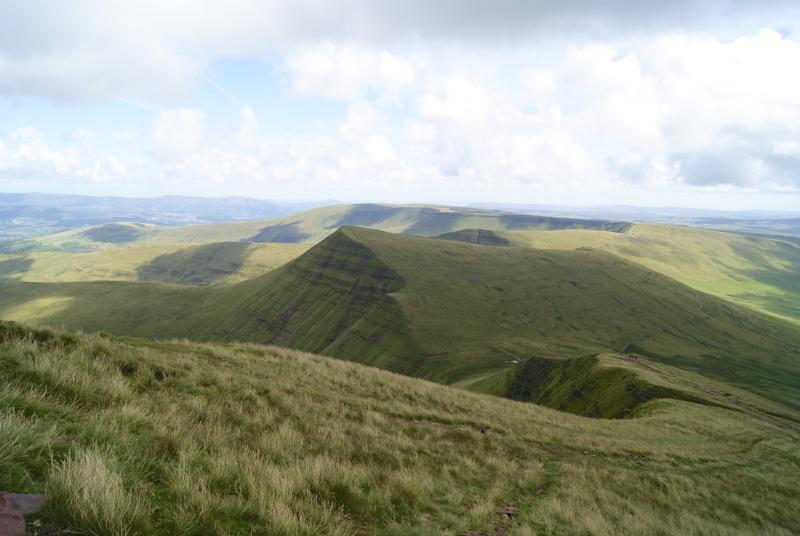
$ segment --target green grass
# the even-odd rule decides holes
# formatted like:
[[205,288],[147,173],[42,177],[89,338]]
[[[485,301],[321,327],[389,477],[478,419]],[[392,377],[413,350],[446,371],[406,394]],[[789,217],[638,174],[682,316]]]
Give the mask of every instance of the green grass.
[[[38,533],[205,535],[240,534],[299,535],[342,534],[409,535],[462,535],[470,533],[549,534],[752,534],[791,535],[800,531],[796,494],[800,460],[796,412],[788,420],[771,415],[772,404],[744,392],[642,359],[640,365],[605,356],[604,365],[613,360],[667,386],[696,391],[719,406],[664,399],[644,403],[633,418],[617,420],[590,419],[537,406],[459,390],[345,362],[272,347],[135,340],[22,329],[0,323],[0,489],[48,493],[52,500],[36,517],[42,525]],[[511,522],[502,519],[494,510],[511,502],[520,510]]]
[[343,226],[357,226],[424,236],[432,236],[467,228],[476,228],[492,230],[547,229],[601,229],[622,233],[629,227],[629,223],[522,215],[489,210],[419,205],[395,205],[359,204],[328,206],[269,220],[192,225],[179,227],[167,227],[136,223],[119,223],[102,225],[4,244],[0,249],[0,253],[28,253],[38,251],[92,251],[126,243],[173,243],[196,244],[239,241],[269,243],[316,243]]
[[203,340],[240,340],[274,344],[330,355],[444,383],[470,385],[481,391],[497,392],[504,370],[531,356],[568,357],[627,349],[657,360],[718,378],[796,407],[800,404],[800,329],[789,323],[759,314],[697,291],[645,268],[599,250],[556,251],[514,247],[492,247],[346,227],[294,261],[263,276],[223,288],[209,289],[138,283],[106,282],[59,284],[14,283],[0,287],[0,318],[153,338],[186,337]]
[[199,285],[224,285],[243,281],[266,273],[284,264],[306,251],[309,246],[302,244],[258,244],[235,242],[191,245],[179,243],[135,243],[85,252],[36,252],[13,255],[0,255],[0,282],[77,282],[100,281],[153,281],[178,284]]
[[502,235],[513,243],[543,249],[571,249],[589,247],[608,251],[675,279],[696,289],[725,298],[758,311],[782,318],[800,325],[800,247],[787,241],[715,231],[693,229],[679,226],[636,224],[626,233],[572,230],[551,232],[511,232]]
[[[76,230],[5,245],[5,250],[16,254],[0,255],[0,279],[43,282],[105,280],[137,280],[136,271],[146,261],[164,254],[152,271],[154,280],[173,283],[226,284],[254,277],[295,257],[342,225],[358,225],[402,233],[434,235],[441,231],[449,238],[481,244],[480,236],[499,236],[493,243],[509,240],[516,245],[545,249],[572,249],[587,247],[605,250],[643,265],[694,288],[800,325],[800,247],[784,238],[778,240],[678,226],[640,224],[632,225],[594,221],[551,219],[475,210],[425,206],[336,205],[272,220],[178,227],[161,227],[149,225],[119,224]],[[235,257],[233,241],[275,240],[271,250],[249,248],[248,259],[255,259],[255,250],[263,262],[245,263],[239,272],[223,275],[215,268]],[[225,254],[211,259],[201,250],[191,259],[191,250],[180,250],[214,242],[227,242]],[[137,241],[127,243],[113,242],[115,230]],[[172,277],[169,263],[182,265]],[[287,243],[297,241],[307,244],[294,246]]]
[[446,233],[436,236],[436,238],[484,245],[504,246],[511,244],[508,240],[500,236],[496,233],[492,231],[481,229],[462,229],[462,230]]
[[710,403],[705,399],[683,391],[647,382],[634,372],[618,367],[601,366],[597,355],[563,359],[541,358],[537,357],[529,358],[517,368],[508,386],[507,396],[512,399],[528,401],[581,415],[602,418],[620,418],[634,414],[644,404],[654,399],[667,398],[705,404]]

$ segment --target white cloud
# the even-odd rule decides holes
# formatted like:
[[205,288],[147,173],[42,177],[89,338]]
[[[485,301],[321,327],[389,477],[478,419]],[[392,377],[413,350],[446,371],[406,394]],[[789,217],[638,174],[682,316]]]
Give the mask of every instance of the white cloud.
[[306,47],[289,54],[286,62],[292,81],[292,89],[299,94],[350,100],[361,98],[373,91],[392,98],[413,84],[416,76],[415,68],[412,62],[400,56],[388,52],[350,45],[337,45],[330,42]]
[[[356,191],[365,184],[379,184],[384,191],[423,191],[432,184],[443,191],[470,187],[510,191],[522,184],[529,188],[598,191],[630,185],[646,189],[739,187],[742,191],[799,189],[800,159],[793,140],[800,139],[800,77],[784,67],[800,63],[800,45],[767,30],[726,43],[706,36],[669,34],[626,49],[605,43],[568,47],[560,57],[506,72],[481,62],[446,70],[424,62],[414,64],[414,81],[403,87],[403,115],[396,117],[397,103],[383,99],[378,88],[392,87],[354,67],[362,62],[378,65],[383,54],[323,47],[336,60],[298,73],[303,89],[352,100],[336,127],[286,138],[262,133],[253,108],[243,107],[235,133],[218,141],[204,134],[204,116],[199,110],[169,110],[158,113],[153,143],[162,150],[161,176],[229,183],[247,181],[275,183],[334,184]],[[747,72],[758,72],[759,80],[750,80]]]
[[156,152],[163,155],[168,155],[189,153],[199,148],[204,141],[206,136],[205,113],[197,109],[165,109],[158,113],[153,126],[153,139]]
[[0,178],[11,178],[27,177],[36,178],[61,178],[74,172],[80,168],[83,162],[81,152],[73,148],[58,150],[51,148],[40,134],[33,127],[24,127],[9,133],[5,140],[0,139]]
[[[0,5],[0,94],[42,95],[59,99],[117,99],[152,117],[152,130],[121,124],[108,136],[75,128],[61,140],[81,143],[49,143],[40,131],[26,126],[0,138],[0,169],[7,175],[79,177],[89,181],[146,180],[242,185],[251,182],[293,185],[301,196],[319,184],[335,184],[355,192],[375,183],[389,190],[420,192],[433,185],[445,191],[467,191],[474,185],[501,193],[523,188],[599,189],[632,185],[643,188],[738,188],[757,191],[800,190],[800,68],[800,43],[790,35],[800,27],[791,3],[775,2],[753,6],[731,0],[650,4],[625,0],[608,5],[587,0],[552,2],[366,1],[287,3],[235,0],[224,5],[209,1],[67,1],[58,3],[10,2]],[[256,117],[257,106],[241,106],[236,124],[220,126],[219,114],[183,99],[196,83],[209,83],[207,68],[218,58],[268,58],[295,96],[343,100],[344,117],[330,124],[282,135]],[[100,150],[106,140],[129,141],[137,137],[138,154],[121,159]],[[782,32],[751,27],[763,21]]]
[[69,131],[65,133],[63,139],[67,141],[71,141],[85,143],[91,140],[95,136],[92,132],[86,129],[81,128],[77,128]]

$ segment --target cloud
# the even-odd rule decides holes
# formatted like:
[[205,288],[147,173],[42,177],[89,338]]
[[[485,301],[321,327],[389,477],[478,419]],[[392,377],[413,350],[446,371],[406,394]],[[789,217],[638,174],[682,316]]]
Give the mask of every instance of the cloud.
[[156,152],[161,155],[178,155],[195,151],[203,144],[206,134],[205,113],[197,109],[165,109],[158,113],[153,126],[153,140]]
[[22,127],[8,134],[4,139],[0,138],[0,178],[7,179],[33,178],[38,179],[54,178],[59,179],[70,175],[80,168],[83,162],[81,152],[73,148],[69,148],[62,150],[56,150],[50,147],[39,132],[32,127]]
[[292,82],[292,89],[298,94],[318,96],[327,98],[352,100],[361,98],[371,92],[376,92],[385,96],[395,96],[412,85],[416,75],[415,68],[412,62],[400,56],[387,52],[349,45],[336,45],[329,42],[296,50],[288,56],[286,63]]
[[[628,34],[651,35],[656,31],[739,29],[741,33],[753,31],[753,24],[780,28],[797,21],[798,8],[795,2],[771,0],[756,3],[736,0],[683,0],[657,3],[626,0],[599,2],[592,0],[441,0],[434,2],[423,0],[339,0],[327,2],[304,0],[288,3],[275,0],[231,0],[223,4],[210,0],[176,0],[169,2],[150,0],[70,0],[58,1],[0,2],[0,93],[42,95],[59,99],[107,98],[152,99],[174,99],[186,95],[215,59],[226,57],[263,57],[288,56],[290,68],[298,71],[296,90],[316,93],[326,85],[331,96],[353,95],[375,84],[402,87],[414,76],[408,63],[396,54],[372,51],[401,49],[409,44],[424,49],[440,45],[493,46],[513,40],[524,47],[536,46],[536,40],[607,40]],[[332,66],[349,73],[338,77]],[[358,71],[357,66],[368,66],[368,71]]]
[[[390,1],[280,2],[247,0],[187,2],[69,0],[55,4],[36,1],[0,4],[0,94],[40,95],[57,99],[114,99],[140,108],[136,113],[153,120],[149,133],[138,124],[138,142],[123,159],[100,149],[108,140],[125,141],[137,135],[128,125],[114,125],[117,134],[91,136],[77,128],[55,143],[34,128],[21,128],[1,138],[0,167],[6,175],[78,177],[85,180],[244,185],[251,183],[285,185],[302,195],[317,186],[334,184],[348,191],[424,191],[467,192],[473,187],[500,192],[543,189],[674,188],[762,191],[800,190],[800,70],[800,42],[793,36],[799,19],[792,2],[683,1],[652,4],[630,0],[500,1]],[[293,98],[342,100],[343,116],[319,127],[281,133],[257,117],[258,106],[241,106],[228,79],[211,80],[207,69],[217,58],[265,58]],[[215,110],[202,110],[202,100],[185,98],[196,84],[213,84],[240,109],[228,125]]]
[[95,136],[92,132],[86,129],[81,128],[77,128],[65,133],[63,137],[64,140],[69,141],[80,142],[85,143],[91,140]]

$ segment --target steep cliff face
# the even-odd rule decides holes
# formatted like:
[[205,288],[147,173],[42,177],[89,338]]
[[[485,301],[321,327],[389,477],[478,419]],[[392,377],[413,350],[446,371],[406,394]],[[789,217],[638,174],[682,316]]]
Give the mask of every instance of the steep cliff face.
[[391,294],[401,289],[406,283],[396,272],[379,260],[369,248],[351,236],[346,228],[337,232],[299,258],[275,272],[248,282],[220,295],[217,308],[231,310],[213,331],[212,338],[251,340],[301,349],[349,359],[401,372],[406,370],[405,362],[416,353],[403,313]]
[[682,391],[650,383],[632,372],[621,368],[602,366],[597,356],[586,356],[570,359],[555,359],[540,357],[529,358],[517,368],[510,380],[507,396],[512,399],[528,401],[585,416],[605,418],[620,418],[634,415],[641,405],[653,399],[668,398],[706,404],[711,402]]

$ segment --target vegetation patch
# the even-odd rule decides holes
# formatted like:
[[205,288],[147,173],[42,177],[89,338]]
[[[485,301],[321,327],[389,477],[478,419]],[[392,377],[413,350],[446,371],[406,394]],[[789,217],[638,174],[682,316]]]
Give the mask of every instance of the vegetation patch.
[[195,246],[159,256],[137,268],[138,279],[142,281],[156,281],[179,284],[200,285],[212,285],[220,282],[240,271],[246,262],[251,247],[248,243],[236,242],[223,242]]
[[[800,404],[800,328],[701,293],[642,266],[598,250],[535,250],[525,247],[492,247],[349,227],[341,229],[287,265],[247,281],[215,289],[147,283],[109,282],[53,284],[11,283],[0,285],[0,317],[123,335],[158,338],[187,337],[198,340],[247,341],[274,344],[336,356],[443,383],[463,385],[496,393],[505,370],[527,356],[544,355],[563,358],[635,347],[644,355],[727,381],[789,404]],[[491,379],[472,381],[491,372]]]
[[507,395],[511,399],[528,401],[584,416],[603,418],[622,418],[634,415],[639,406],[652,400],[663,398],[688,401],[701,404],[713,404],[707,400],[679,390],[657,385],[647,382],[631,371],[615,367],[601,366],[596,356],[586,356],[569,359],[558,359],[535,357],[528,359],[517,368],[509,384]]
[[296,221],[291,223],[284,223],[272,225],[263,228],[255,235],[246,239],[251,242],[274,243],[299,243],[308,239],[311,235],[302,231]]
[[91,227],[78,236],[97,242],[119,244],[133,242],[139,239],[143,233],[138,224],[132,223],[115,223]]
[[481,229],[463,229],[461,230],[442,234],[436,237],[439,239],[457,241],[482,245],[499,246],[508,246],[510,242],[493,231]]
[[31,533],[182,536],[250,534],[275,535],[418,535],[509,534],[792,534],[800,531],[800,516],[795,506],[800,455],[795,432],[736,411],[663,399],[653,400],[638,418],[617,420],[589,419],[539,406],[459,390],[358,365],[278,348],[253,345],[164,342],[69,334],[2,325],[5,334],[0,341],[0,489],[51,496],[43,510],[27,519]]

